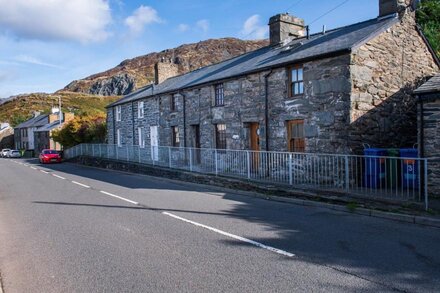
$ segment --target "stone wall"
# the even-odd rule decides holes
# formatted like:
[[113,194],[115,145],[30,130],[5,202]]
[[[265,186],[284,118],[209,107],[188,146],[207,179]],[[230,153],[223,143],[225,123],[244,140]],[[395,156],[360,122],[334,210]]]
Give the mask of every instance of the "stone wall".
[[438,99],[429,101],[423,103],[423,109],[424,113],[423,117],[424,129],[424,151],[425,157],[429,158],[428,169],[429,174],[428,177],[429,179],[428,183],[429,185],[428,189],[431,195],[435,195],[440,198],[440,127],[440,93]]
[[415,16],[413,12],[408,12],[401,18],[400,22],[359,48],[353,52],[350,69],[353,82],[352,86],[350,122],[350,145],[353,151],[357,153],[362,152],[364,142],[373,147],[412,147],[417,141],[417,111],[416,100],[410,93],[417,87],[425,76],[431,75],[439,70],[424,41],[416,29]]

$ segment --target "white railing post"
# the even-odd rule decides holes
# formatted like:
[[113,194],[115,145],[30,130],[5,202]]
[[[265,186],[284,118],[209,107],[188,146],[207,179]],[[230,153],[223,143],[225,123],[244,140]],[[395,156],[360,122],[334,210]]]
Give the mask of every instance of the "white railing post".
[[95,157],[95,149],[94,151],[95,147],[94,149],[94,144],[90,145],[92,146],[92,157]]
[[292,185],[293,185],[293,177],[292,166],[293,162],[292,158],[292,154],[289,154],[289,184]]
[[190,171],[193,171],[192,156],[192,148],[189,148],[189,159]]
[[130,146],[126,145],[126,151],[127,161],[129,161],[129,147]]
[[168,147],[169,162],[169,168],[173,167],[172,166],[171,159],[171,147]]
[[115,145],[116,159],[119,160],[119,145]]
[[218,156],[217,149],[215,149],[215,173],[217,177],[218,174]]
[[83,149],[83,144],[81,144],[81,156],[85,155],[84,154]]
[[99,157],[103,157],[102,152],[102,144],[99,144]]
[[[429,210],[429,206],[428,191],[428,161],[425,157],[424,162],[424,192],[425,210],[427,211]],[[420,178],[419,179],[420,181]]]
[[349,158],[346,154],[345,159],[345,179],[346,191],[349,191],[350,186],[349,179]]
[[250,161],[250,152],[248,151],[246,151],[247,157],[247,178],[249,179],[251,178]]

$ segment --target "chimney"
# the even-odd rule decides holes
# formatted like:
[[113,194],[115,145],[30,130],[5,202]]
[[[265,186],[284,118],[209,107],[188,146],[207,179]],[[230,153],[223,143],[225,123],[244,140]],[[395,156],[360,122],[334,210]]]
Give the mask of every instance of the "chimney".
[[270,45],[276,45],[280,43],[288,41],[301,37],[305,36],[305,29],[304,20],[296,17],[287,13],[283,14],[279,14],[274,16],[270,18],[269,22],[270,32]]
[[155,72],[155,85],[157,85],[170,78],[173,77],[177,76],[179,74],[178,70],[178,66],[171,61],[164,60],[166,59],[162,57],[160,62],[156,63],[154,68]]
[[414,8],[414,5],[416,5],[417,1],[409,0],[379,0],[379,17],[383,17],[388,16],[394,14],[398,14],[401,16],[404,14],[407,8],[412,7]]

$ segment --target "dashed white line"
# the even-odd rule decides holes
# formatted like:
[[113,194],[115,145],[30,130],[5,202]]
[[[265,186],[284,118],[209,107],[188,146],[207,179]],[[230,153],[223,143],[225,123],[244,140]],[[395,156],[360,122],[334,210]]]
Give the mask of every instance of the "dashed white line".
[[60,179],[64,180],[67,179],[63,177],[56,174],[52,174],[52,176],[53,176]]
[[263,244],[252,240],[247,238],[246,238],[226,232],[212,227],[195,222],[178,216],[167,212],[162,212],[162,214],[169,216],[174,218],[191,224],[196,226],[201,227],[222,235],[241,241],[270,251],[279,254],[289,257],[294,257],[295,255],[286,251],[269,246]]
[[50,173],[44,170],[41,170],[40,168],[40,172],[47,174],[48,174]]
[[114,197],[122,200],[133,204],[135,205],[139,205],[139,203],[125,198],[121,197],[117,195],[115,195],[105,191],[100,191],[100,193],[111,196],[112,197]]
[[34,170],[39,170],[35,167],[29,167]]
[[90,188],[90,186],[74,181],[70,181],[75,184],[86,188]]

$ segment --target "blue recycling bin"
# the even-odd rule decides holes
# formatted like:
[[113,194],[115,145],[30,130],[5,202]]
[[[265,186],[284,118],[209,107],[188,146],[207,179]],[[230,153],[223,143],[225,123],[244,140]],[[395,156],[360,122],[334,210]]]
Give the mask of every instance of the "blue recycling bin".
[[404,149],[400,149],[400,154],[402,158],[403,162],[402,174],[402,178],[403,188],[419,189],[419,164],[417,159],[418,157],[418,150],[413,148],[408,148]]
[[378,188],[385,185],[385,180],[386,170],[385,159],[380,157],[385,157],[388,153],[386,149],[372,148],[368,148],[364,150],[365,159],[364,170],[364,187],[371,188]]

